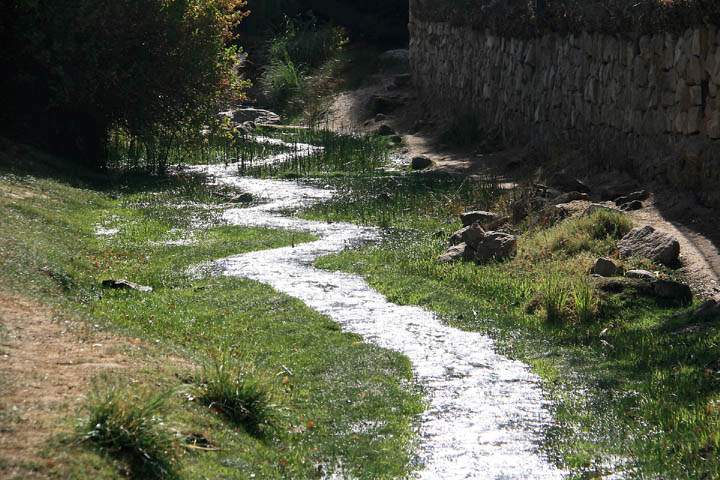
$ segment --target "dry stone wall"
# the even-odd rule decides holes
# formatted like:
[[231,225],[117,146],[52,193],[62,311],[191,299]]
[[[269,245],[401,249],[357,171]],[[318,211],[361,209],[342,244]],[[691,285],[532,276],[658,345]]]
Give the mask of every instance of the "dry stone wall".
[[714,26],[693,29],[680,34],[628,35],[623,37],[600,34],[559,35],[553,34],[527,39],[501,37],[467,27],[420,21],[411,13],[410,32],[411,36],[410,55],[414,81],[424,99],[447,111],[473,113],[488,127],[501,127],[506,135],[517,142],[537,138],[576,141],[593,161],[632,170],[636,174],[665,179],[673,185],[694,190],[704,203],[720,208],[720,33]]

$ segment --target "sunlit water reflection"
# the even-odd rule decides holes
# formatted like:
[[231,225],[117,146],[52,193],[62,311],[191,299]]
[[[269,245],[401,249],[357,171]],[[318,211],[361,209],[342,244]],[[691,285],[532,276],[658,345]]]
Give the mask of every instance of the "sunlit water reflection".
[[429,405],[420,422],[418,457],[422,467],[417,476],[424,479],[562,479],[563,473],[545,460],[538,451],[543,432],[552,422],[537,378],[524,364],[497,354],[489,336],[447,327],[433,313],[418,307],[396,305],[374,290],[359,276],[317,269],[312,264],[318,257],[342,251],[357,242],[378,239],[379,230],[345,223],[327,223],[304,220],[287,215],[286,211],[299,209],[332,198],[334,191],[289,181],[248,178],[237,175],[238,165],[202,167],[217,182],[251,194],[262,203],[248,208],[233,208],[225,212],[224,219],[231,225],[287,229],[314,233],[320,237],[318,241],[291,247],[249,253],[218,260],[214,265],[221,274],[246,278],[268,284],[279,291],[299,299],[339,323],[345,330],[359,334],[376,345],[403,353],[411,360],[417,382],[422,386]]

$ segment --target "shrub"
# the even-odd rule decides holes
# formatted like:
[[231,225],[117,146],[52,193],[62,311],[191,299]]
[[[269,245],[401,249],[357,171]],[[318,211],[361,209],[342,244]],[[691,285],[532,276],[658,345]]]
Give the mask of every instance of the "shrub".
[[253,369],[232,361],[228,355],[223,355],[205,366],[201,382],[201,391],[199,396],[200,400],[211,408],[219,411],[232,423],[243,426],[250,433],[257,436],[261,436],[271,427],[275,414],[275,407],[272,401],[272,395],[268,387],[256,377]]
[[342,29],[330,24],[319,25],[315,17],[304,20],[296,19],[287,19],[283,31],[269,41],[266,49],[267,65],[259,81],[264,99],[270,107],[288,113],[297,113],[309,99],[317,85],[323,82],[321,78],[314,77],[311,84],[309,77],[319,72],[338,58],[343,51],[347,40]]
[[221,102],[242,95],[242,84],[237,73],[238,57],[236,48],[227,46],[233,37],[232,30],[243,16],[244,0],[38,0],[13,3],[10,14],[3,18],[0,28],[6,41],[0,64],[9,75],[3,81],[0,101],[10,107],[4,119],[4,130],[22,131],[31,125],[32,142],[48,145],[57,153],[82,157],[90,162],[102,162],[105,157],[105,141],[110,130],[121,129],[146,143],[159,138],[147,151],[152,152],[186,130],[197,131],[210,117],[215,115]]
[[169,393],[149,397],[135,394],[115,383],[107,385],[95,384],[89,397],[87,408],[89,412],[88,418],[80,427],[81,440],[90,443],[103,451],[127,463],[134,478],[174,478],[173,468],[175,461],[175,452],[171,436],[161,429],[158,415]]

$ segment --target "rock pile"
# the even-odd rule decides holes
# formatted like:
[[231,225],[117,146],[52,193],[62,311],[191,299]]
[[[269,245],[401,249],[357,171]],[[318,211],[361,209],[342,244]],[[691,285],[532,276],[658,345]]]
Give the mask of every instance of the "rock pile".
[[478,220],[454,233],[450,239],[450,248],[437,259],[441,263],[448,263],[458,261],[474,261],[479,263],[510,258],[517,253],[517,237],[501,231],[486,231],[482,225],[483,220],[489,223],[496,222],[501,216],[488,212],[469,212],[461,216],[465,224],[472,218],[478,218]]

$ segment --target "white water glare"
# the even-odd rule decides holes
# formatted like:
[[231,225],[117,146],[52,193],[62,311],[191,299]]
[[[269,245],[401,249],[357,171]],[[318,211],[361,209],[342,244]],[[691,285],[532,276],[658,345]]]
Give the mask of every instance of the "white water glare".
[[422,466],[416,478],[451,480],[459,479],[522,480],[563,478],[564,473],[549,463],[539,452],[543,432],[552,422],[537,378],[524,363],[511,360],[495,352],[493,341],[487,336],[446,326],[433,313],[418,307],[396,305],[374,290],[359,276],[317,269],[312,264],[318,257],[339,252],[358,241],[378,239],[379,230],[345,223],[327,223],[303,220],[281,213],[302,208],[331,198],[335,192],[294,182],[241,177],[237,175],[238,165],[196,167],[210,174],[215,181],[251,194],[263,203],[247,208],[233,208],[225,212],[224,219],[232,225],[285,229],[315,233],[320,240],[297,246],[254,252],[218,260],[215,265],[222,274],[256,280],[298,299],[337,322],[347,331],[362,335],[366,341],[404,354],[412,361],[416,381],[422,386],[429,406],[420,419],[418,457]]

